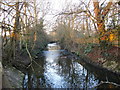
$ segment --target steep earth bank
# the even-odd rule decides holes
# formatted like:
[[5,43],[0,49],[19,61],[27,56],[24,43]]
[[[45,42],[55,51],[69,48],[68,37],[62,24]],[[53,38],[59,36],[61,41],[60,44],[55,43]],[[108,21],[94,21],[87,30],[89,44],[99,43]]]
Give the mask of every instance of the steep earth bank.
[[81,44],[82,45],[78,44],[71,44],[73,45],[69,45],[67,46],[61,45],[63,49],[64,48],[73,53],[74,53],[79,56],[84,58],[88,58],[87,59],[83,59],[87,62],[96,66],[107,69],[107,70],[111,71],[120,75],[120,53],[119,55],[120,48],[118,47],[112,46],[104,50],[101,49],[100,46],[99,46],[95,44],[87,44],[89,45]]

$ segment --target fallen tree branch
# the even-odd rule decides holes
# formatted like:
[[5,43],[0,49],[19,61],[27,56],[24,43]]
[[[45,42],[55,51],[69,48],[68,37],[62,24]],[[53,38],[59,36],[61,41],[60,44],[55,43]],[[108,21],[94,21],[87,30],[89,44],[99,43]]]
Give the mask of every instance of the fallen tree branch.
[[[33,62],[39,66],[41,69],[41,67],[37,62],[33,60],[31,55],[28,49],[27,44],[26,42],[26,49],[28,54],[31,61],[31,62],[28,66],[27,68],[29,68],[32,64],[32,62]],[[33,67],[32,68],[33,70]]]
[[32,65],[32,62],[33,60],[31,55],[28,49],[27,44],[26,42],[26,50],[28,54],[31,61],[31,62],[28,66],[27,68],[29,68],[31,66],[32,69],[34,71],[33,67],[30,65]]
[[32,57],[28,49],[27,44],[26,42],[26,49],[31,61],[32,63]]

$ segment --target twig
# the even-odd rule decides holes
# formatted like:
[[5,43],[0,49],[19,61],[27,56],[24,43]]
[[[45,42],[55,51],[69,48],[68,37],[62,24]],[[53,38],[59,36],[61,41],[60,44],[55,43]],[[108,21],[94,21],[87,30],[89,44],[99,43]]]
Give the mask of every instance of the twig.
[[99,84],[94,87],[94,88],[100,86],[102,84],[112,84],[116,86],[120,87],[120,85],[113,82],[105,81],[101,81]]

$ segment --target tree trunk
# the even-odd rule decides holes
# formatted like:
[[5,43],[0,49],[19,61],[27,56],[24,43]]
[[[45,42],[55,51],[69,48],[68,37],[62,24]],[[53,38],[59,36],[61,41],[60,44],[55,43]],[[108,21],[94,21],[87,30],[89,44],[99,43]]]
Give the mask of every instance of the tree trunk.
[[19,19],[20,15],[19,8],[19,2],[16,2],[16,15],[14,27],[14,31],[13,34],[14,34],[12,42],[13,42],[12,46],[13,44],[13,58],[15,61],[15,57],[16,47],[16,40],[17,40],[19,36],[18,37],[19,33],[19,28],[20,30],[19,23]]
[[112,1],[110,0],[107,5],[107,6],[103,8],[103,11],[100,9],[98,0],[93,0],[94,10],[95,18],[97,22],[97,27],[99,34],[99,41],[100,43],[103,39],[106,40],[106,38],[103,38],[106,31],[105,29],[105,25],[104,20],[105,22],[105,17],[108,13],[112,4]]

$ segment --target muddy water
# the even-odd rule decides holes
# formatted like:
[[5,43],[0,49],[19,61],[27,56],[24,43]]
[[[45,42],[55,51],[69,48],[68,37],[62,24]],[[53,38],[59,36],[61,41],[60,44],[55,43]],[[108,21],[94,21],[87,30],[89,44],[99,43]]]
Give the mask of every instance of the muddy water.
[[[101,78],[97,77],[97,75],[94,75],[96,74],[92,72],[92,73],[81,64],[76,61],[75,59],[71,58],[65,50],[61,50],[59,46],[55,43],[51,43],[53,44],[48,44],[48,49],[47,51],[43,51],[43,56],[45,57],[42,57],[35,61],[39,64],[36,64],[34,63],[29,71],[30,72],[27,72],[24,78],[23,85],[24,88],[82,88],[86,89],[93,88],[99,84],[102,81]],[[107,82],[107,79],[106,80]]]

